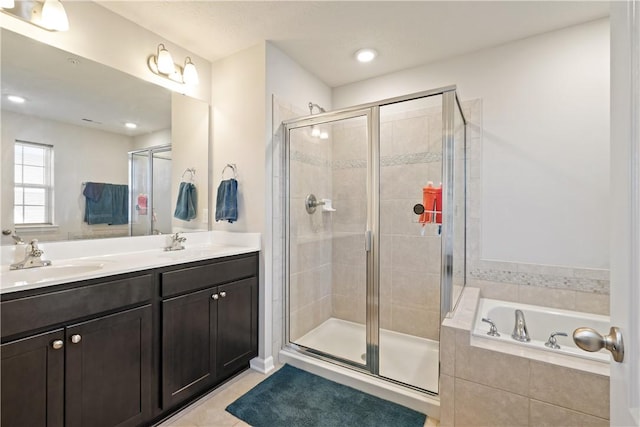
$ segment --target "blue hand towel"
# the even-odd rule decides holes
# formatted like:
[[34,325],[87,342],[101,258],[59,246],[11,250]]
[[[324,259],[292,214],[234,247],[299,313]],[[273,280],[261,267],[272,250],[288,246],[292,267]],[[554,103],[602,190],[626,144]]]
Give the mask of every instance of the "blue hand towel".
[[190,221],[196,217],[197,209],[197,197],[196,188],[193,183],[181,182],[180,184],[176,206],[174,213],[174,217],[185,221]]
[[237,204],[237,191],[238,183],[234,178],[221,181],[217,191],[216,209],[215,218],[216,221],[228,221],[230,224],[237,220],[238,215]]
[[84,221],[91,225],[96,224],[101,224],[120,225],[128,223],[128,186],[124,185],[93,183],[87,183],[83,192],[86,198],[85,213]]

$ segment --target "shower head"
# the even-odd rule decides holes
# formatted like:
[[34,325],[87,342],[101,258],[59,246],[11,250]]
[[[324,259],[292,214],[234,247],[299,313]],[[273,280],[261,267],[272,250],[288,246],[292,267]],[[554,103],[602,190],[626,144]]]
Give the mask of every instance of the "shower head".
[[320,113],[326,112],[326,110],[317,104],[310,102],[309,102],[308,106],[310,111],[310,115],[313,115],[313,109],[314,107],[318,109]]

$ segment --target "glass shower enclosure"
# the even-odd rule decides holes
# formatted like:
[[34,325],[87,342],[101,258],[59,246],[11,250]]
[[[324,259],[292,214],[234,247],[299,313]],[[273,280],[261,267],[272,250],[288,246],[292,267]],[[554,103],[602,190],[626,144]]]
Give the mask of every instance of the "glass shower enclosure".
[[438,394],[440,323],[453,308],[465,284],[466,162],[466,123],[453,86],[361,106],[285,121],[285,219],[286,241],[285,325],[286,345],[297,351],[433,394]]
[[155,234],[170,234],[172,230],[171,202],[170,202],[171,186],[172,154],[171,145],[163,145],[129,152],[129,165],[130,211],[130,236],[141,236]]

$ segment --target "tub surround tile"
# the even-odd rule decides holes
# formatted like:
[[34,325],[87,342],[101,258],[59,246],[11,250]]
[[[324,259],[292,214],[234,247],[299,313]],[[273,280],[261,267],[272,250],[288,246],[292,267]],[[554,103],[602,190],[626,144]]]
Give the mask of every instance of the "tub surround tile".
[[610,299],[609,295],[581,292],[576,292],[575,307],[577,311],[606,315],[610,315]]
[[527,397],[457,378],[454,385],[455,407],[455,426],[490,426],[494,427],[503,426],[508,427],[529,426],[529,401]]
[[575,291],[563,289],[554,289],[531,286],[520,285],[518,293],[518,302],[528,304],[554,308],[558,308],[570,310],[575,310]]
[[609,418],[609,377],[586,373],[572,369],[531,361],[531,377],[529,394],[533,399],[553,404],[601,418]]
[[460,378],[489,386],[498,389],[526,396],[528,394],[530,373],[529,360],[506,354],[470,346],[469,332],[458,330],[456,334],[455,367],[455,378]]
[[439,384],[440,408],[440,425],[444,427],[454,427],[454,416],[455,410],[454,406],[455,398],[454,390],[455,378],[449,375],[441,374]]
[[441,374],[453,376],[455,373],[456,347],[456,329],[444,326],[441,327],[440,342],[440,364]]
[[473,279],[469,279],[467,285],[472,287],[479,288],[480,290],[481,297],[513,302],[519,302],[518,293],[519,289],[519,285]]
[[609,420],[588,415],[557,406],[531,399],[530,402],[530,425],[538,427],[555,427],[559,426],[568,427],[607,427],[610,425]]

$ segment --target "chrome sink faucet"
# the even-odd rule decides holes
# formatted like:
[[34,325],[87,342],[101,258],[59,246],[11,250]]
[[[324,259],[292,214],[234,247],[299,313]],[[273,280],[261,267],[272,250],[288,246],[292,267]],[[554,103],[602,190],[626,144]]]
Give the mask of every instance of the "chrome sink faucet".
[[179,232],[176,233],[170,236],[171,241],[170,241],[169,245],[164,248],[165,251],[171,251],[184,250],[185,248],[183,244],[187,239],[184,237],[180,236]]
[[10,265],[10,270],[33,268],[47,266],[51,265],[51,260],[42,260],[41,257],[44,253],[38,246],[38,239],[34,239],[25,247],[25,258],[21,261]]
[[530,342],[530,337],[528,333],[525,319],[524,314],[521,310],[515,310],[515,323],[512,335],[510,336],[515,340],[521,342]]

